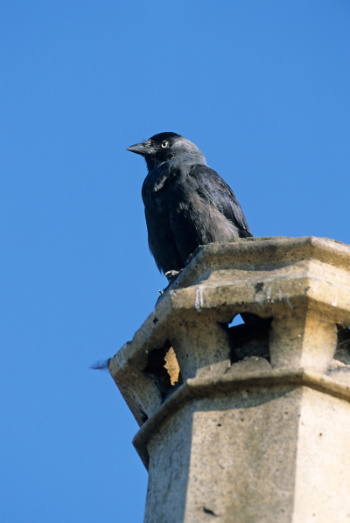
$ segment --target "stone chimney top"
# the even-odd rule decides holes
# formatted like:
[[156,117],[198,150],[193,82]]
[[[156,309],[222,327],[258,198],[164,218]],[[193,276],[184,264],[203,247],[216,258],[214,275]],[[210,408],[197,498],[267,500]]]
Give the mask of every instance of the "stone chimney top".
[[[150,473],[145,522],[209,521],[212,517],[224,522],[336,522],[350,520],[350,464],[348,459],[350,435],[350,246],[329,239],[312,237],[296,238],[272,238],[251,238],[229,243],[210,244],[198,250],[184,270],[167,290],[131,342],[126,343],[110,361],[110,372],[140,427],[133,443]],[[231,320],[242,313],[247,324],[230,327]]]

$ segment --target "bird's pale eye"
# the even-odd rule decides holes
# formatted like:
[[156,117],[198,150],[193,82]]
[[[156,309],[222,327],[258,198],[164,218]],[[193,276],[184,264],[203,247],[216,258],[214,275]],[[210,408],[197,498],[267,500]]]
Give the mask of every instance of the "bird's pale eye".
[[161,147],[163,148],[167,148],[169,146],[169,142],[165,140],[162,142],[161,143]]

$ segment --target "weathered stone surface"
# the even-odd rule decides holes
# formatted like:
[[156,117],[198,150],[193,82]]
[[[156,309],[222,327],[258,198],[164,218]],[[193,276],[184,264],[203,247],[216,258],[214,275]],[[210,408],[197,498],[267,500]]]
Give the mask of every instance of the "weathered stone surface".
[[[350,437],[350,334],[350,247],[328,239],[308,237],[304,238],[259,238],[206,246],[197,252],[187,267],[167,290],[155,309],[135,335],[110,361],[110,371],[141,428],[133,442],[149,471],[149,489],[146,512],[146,522],[206,521],[213,518],[225,522],[333,522],[350,520],[350,502],[346,495],[350,487],[350,470],[347,453]],[[267,319],[256,324],[228,328],[227,324],[238,313],[252,313]]]

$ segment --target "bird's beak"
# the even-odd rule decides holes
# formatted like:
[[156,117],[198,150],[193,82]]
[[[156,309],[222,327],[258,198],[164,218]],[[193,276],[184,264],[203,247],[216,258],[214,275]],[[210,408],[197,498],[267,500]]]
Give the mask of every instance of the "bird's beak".
[[155,151],[151,145],[151,141],[150,140],[146,140],[146,141],[133,145],[127,148],[128,151],[145,156],[149,154],[151,154]]

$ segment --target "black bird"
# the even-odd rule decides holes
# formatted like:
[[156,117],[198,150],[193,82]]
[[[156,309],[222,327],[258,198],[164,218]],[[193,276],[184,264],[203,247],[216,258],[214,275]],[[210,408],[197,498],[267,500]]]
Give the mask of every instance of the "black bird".
[[142,155],[146,160],[148,172],[143,184],[142,193],[148,232],[149,247],[158,267],[170,280],[184,268],[189,257],[198,246],[213,242],[227,241],[252,236],[240,205],[231,189],[215,171],[208,167],[204,156],[195,144],[178,134],[171,132],[162,132],[143,142],[130,146],[127,150]]

